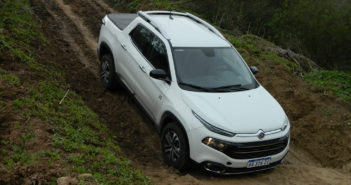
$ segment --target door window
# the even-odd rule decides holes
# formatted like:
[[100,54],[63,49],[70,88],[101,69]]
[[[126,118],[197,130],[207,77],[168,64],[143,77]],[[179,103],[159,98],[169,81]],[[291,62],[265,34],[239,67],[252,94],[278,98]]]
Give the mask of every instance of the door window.
[[162,69],[165,70],[169,75],[169,67],[168,62],[167,53],[165,45],[160,38],[159,38],[154,34],[146,28],[140,25],[138,25],[137,27],[130,32],[130,37],[131,35],[132,40],[138,49],[151,64],[154,68],[158,69]]

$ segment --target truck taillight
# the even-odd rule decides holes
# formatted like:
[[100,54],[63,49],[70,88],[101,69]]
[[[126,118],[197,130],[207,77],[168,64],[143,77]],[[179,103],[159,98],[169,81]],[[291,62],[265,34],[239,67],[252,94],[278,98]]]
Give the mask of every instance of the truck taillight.
[[106,24],[104,17],[102,20],[102,24],[105,25],[105,22]]

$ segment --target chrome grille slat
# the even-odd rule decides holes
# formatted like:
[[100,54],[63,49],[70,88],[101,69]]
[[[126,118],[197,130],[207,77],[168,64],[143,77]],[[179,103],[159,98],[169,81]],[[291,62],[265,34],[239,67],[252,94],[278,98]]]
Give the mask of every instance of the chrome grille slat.
[[273,143],[271,144],[260,145],[246,146],[242,146],[239,148],[247,149],[261,147],[272,146],[273,145],[282,144],[280,143]]
[[232,158],[239,159],[250,159],[255,158],[264,157],[277,154],[281,152],[287,147],[289,138],[289,135],[287,135],[281,138],[264,141],[253,142],[245,143],[226,143],[227,147],[223,152],[227,155]]
[[248,154],[257,153],[271,151],[276,150],[283,149],[286,147],[275,147],[277,148],[273,148],[264,150],[256,151],[242,152],[236,152],[234,153],[241,154]]

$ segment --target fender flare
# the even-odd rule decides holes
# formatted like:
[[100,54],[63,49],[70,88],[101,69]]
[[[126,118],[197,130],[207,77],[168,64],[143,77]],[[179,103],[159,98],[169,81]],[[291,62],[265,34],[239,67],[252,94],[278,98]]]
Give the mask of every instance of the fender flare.
[[190,154],[190,146],[189,140],[188,133],[183,125],[175,115],[169,111],[165,111],[162,116],[160,122],[159,127],[157,128],[159,133],[162,134],[163,127],[164,128],[167,124],[171,122],[167,120],[173,120],[183,131],[185,135],[187,142],[187,148],[189,152],[189,156]]
[[108,44],[104,41],[103,40],[100,44],[100,46],[98,48],[98,57],[100,61],[103,54],[104,53],[106,53],[105,49],[106,51],[107,49],[107,52],[111,54],[112,58],[114,59],[113,53],[111,49]]

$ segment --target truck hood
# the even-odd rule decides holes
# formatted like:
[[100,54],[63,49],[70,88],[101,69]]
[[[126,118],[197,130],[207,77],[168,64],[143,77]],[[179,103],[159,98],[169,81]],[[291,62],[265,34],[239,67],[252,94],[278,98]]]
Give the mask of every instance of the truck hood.
[[182,97],[185,103],[198,115],[209,123],[215,126],[234,133],[257,133],[260,129],[266,132],[281,128],[287,115],[276,100],[261,86],[255,89],[244,91],[224,93],[218,93],[196,92],[182,90]]

